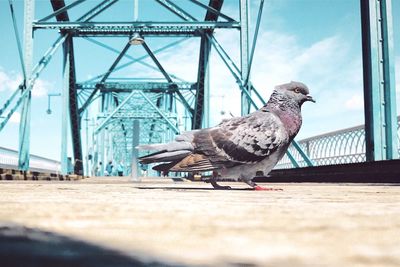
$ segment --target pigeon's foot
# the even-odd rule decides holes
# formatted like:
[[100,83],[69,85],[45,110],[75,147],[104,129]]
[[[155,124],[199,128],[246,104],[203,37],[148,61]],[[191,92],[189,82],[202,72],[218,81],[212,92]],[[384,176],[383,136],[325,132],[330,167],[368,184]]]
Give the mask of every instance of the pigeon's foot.
[[283,189],[279,188],[270,188],[264,187],[257,185],[252,188],[256,191],[283,191]]
[[229,186],[222,186],[217,183],[216,180],[218,176],[218,172],[217,171],[213,171],[213,173],[211,179],[210,179],[205,182],[210,183],[211,183],[214,189],[221,190],[229,190],[232,188]]
[[283,191],[283,189],[277,188],[270,188],[257,185],[256,183],[251,180],[247,179],[244,179],[242,178],[243,181],[250,186],[256,191]]
[[222,186],[218,184],[215,180],[210,180],[210,182],[212,185],[214,189],[221,190],[228,190],[232,188],[229,186]]

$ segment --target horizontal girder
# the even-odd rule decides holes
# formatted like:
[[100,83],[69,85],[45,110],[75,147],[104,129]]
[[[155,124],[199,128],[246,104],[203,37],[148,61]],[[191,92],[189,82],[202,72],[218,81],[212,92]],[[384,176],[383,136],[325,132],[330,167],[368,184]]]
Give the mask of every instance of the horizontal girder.
[[[142,111],[138,110],[129,112],[129,111],[124,110],[123,112],[118,112],[112,116],[113,119],[118,118],[122,118],[141,119],[160,119],[160,122],[163,122],[161,115],[160,115],[156,113],[150,113],[147,111]],[[177,117],[175,113],[171,113],[171,114],[166,113],[165,116],[166,117],[170,119],[177,119]],[[97,116],[97,118],[107,118],[104,116]]]
[[203,32],[219,28],[228,29],[232,28],[236,29],[240,29],[240,23],[233,21],[235,22],[204,21],[206,22],[34,22],[33,27],[35,29],[56,29],[68,32],[74,36],[128,36],[135,32],[148,36],[201,36]]
[[155,92],[175,91],[176,89],[183,90],[191,90],[195,89],[195,83],[183,82],[174,83],[162,82],[123,82],[125,83],[119,82],[107,82],[105,83],[80,83],[76,85],[76,89],[82,90],[89,89],[89,90],[98,88],[102,92],[130,92],[134,90],[148,91]]

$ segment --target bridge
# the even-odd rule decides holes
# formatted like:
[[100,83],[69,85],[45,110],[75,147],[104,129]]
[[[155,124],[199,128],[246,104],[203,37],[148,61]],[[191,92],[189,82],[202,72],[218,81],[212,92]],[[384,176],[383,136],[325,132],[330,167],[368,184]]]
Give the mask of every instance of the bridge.
[[[400,118],[397,112],[395,72],[395,50],[396,10],[400,10],[399,1],[383,0],[340,1],[198,0],[48,0],[0,1],[2,33],[0,69],[0,257],[2,266],[244,266],[400,266],[399,238],[400,167]],[[270,191],[256,191],[241,183],[224,181],[232,190],[212,190],[211,185],[178,177],[160,177],[154,172],[138,181],[137,145],[167,142],[184,131],[209,127],[219,119],[212,106],[229,114],[213,96],[224,95],[242,116],[264,106],[267,95],[260,88],[272,84],[276,69],[284,69],[286,81],[306,76],[309,82],[341,85],[339,71],[348,65],[359,71],[359,82],[339,88],[347,93],[358,88],[356,99],[360,125],[293,141],[285,156],[270,174],[257,175],[253,181],[270,184]],[[125,163],[124,177],[105,177],[105,163],[110,160]],[[321,103],[335,102],[335,106],[314,108],[313,112],[335,109],[345,101],[332,91],[317,99]],[[275,24],[281,26],[286,19],[296,26],[290,34],[281,35],[285,27],[277,27],[275,32],[268,31]],[[342,58],[335,68],[320,63],[321,57]],[[271,73],[262,74],[262,83],[257,83],[260,70],[272,62]],[[316,63],[323,75],[308,76],[309,68]],[[319,126],[315,114],[307,113],[307,125]],[[341,40],[331,29],[340,27],[349,29]],[[279,48],[287,43],[288,58],[279,55]],[[295,72],[288,63],[306,68],[307,72]],[[343,43],[352,47],[347,54],[342,52]],[[350,63],[349,57],[356,54],[359,61]],[[54,152],[51,157],[36,152]],[[300,65],[309,57],[312,64]],[[345,74],[354,78],[354,69]]]
[[[360,163],[366,161],[365,144],[365,129],[364,125],[360,125],[353,127],[344,129],[315,136],[300,140],[299,145],[309,158],[314,162],[315,166]],[[60,172],[61,165],[60,162],[34,155],[31,155],[31,165],[30,169],[33,171],[50,172]],[[5,168],[18,169],[18,151],[0,147],[0,168]],[[296,160],[297,165],[294,165],[286,154],[274,169],[285,169],[297,167],[304,167],[308,165],[302,158],[299,152],[291,145],[289,148],[291,154]],[[396,118],[398,122],[397,135],[398,142],[400,143],[400,115]]]
[[[8,1],[23,80],[0,106],[0,132],[6,128],[15,112],[21,110],[18,144],[18,170],[25,171],[35,167],[30,162],[30,146],[32,91],[36,82],[48,69],[59,49],[62,53],[62,83],[60,92],[49,94],[48,113],[52,112],[50,100],[61,96],[61,173],[66,174],[68,170],[68,158],[73,159],[75,175],[92,174],[100,165],[100,173],[104,174],[104,163],[111,159],[115,162],[124,162],[127,175],[129,174],[139,155],[134,148],[137,144],[156,143],[171,140],[183,130],[197,129],[210,126],[210,96],[217,89],[211,88],[211,50],[216,54],[237,85],[234,89],[241,93],[241,114],[247,114],[266,103],[252,82],[252,67],[254,57],[257,53],[257,41],[264,9],[264,0],[254,4],[247,0],[238,0],[229,12],[223,11],[224,1],[212,0],[207,4],[197,0],[188,0],[190,4],[184,6],[168,0],[122,2],[114,0],[106,0],[98,3],[80,0],[67,3],[63,1],[50,0],[48,4],[31,0],[26,0],[23,5]],[[278,166],[282,168],[398,159],[398,148],[396,102],[394,72],[391,3],[360,0],[362,33],[365,128],[348,129],[298,142],[294,140],[286,156]],[[181,74],[175,73],[163,62],[163,53],[168,50],[178,59],[183,47],[190,42],[197,52],[190,75],[184,78]],[[96,57],[107,54],[108,62],[91,68],[99,73],[84,73],[77,66],[83,65],[84,58],[80,50],[87,46]],[[232,39],[230,46],[235,46],[239,56],[234,56],[218,38],[215,32],[236,33],[238,38]],[[46,33],[53,42],[44,54],[40,55],[34,47]],[[130,9],[134,16],[121,18],[116,14],[123,9]],[[24,18],[22,36],[17,22],[22,9]],[[163,17],[152,18],[147,12],[151,9],[163,13]],[[126,70],[134,67],[137,74],[126,75]],[[250,16],[251,3],[255,9],[254,16]],[[373,45],[376,40],[380,40],[378,46]]]

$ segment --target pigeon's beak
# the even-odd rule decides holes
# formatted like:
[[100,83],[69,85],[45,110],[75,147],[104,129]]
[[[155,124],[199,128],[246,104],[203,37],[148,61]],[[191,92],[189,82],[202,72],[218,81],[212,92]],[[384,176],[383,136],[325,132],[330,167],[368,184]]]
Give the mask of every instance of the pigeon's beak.
[[313,98],[312,96],[308,95],[307,94],[306,101],[310,101],[314,103],[316,103],[316,102]]

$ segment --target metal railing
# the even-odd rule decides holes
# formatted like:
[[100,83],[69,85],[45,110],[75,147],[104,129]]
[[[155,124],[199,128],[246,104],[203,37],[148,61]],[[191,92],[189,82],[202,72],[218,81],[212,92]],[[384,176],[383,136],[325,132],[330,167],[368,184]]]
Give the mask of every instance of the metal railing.
[[[299,144],[302,148],[313,161],[315,166],[364,162],[366,159],[365,150],[365,134],[364,125],[357,126],[332,132],[316,136],[299,141]],[[307,166],[305,162],[297,151],[291,144],[289,149],[301,168]],[[294,168],[286,154],[277,165],[274,169]],[[398,144],[400,144],[400,115],[398,117],[398,121],[397,134]],[[399,154],[400,152],[400,145],[399,146]]]
[[[30,155],[30,171],[49,172],[53,172],[57,173],[60,172],[60,161],[53,160],[38,156],[34,155]],[[18,151],[2,147],[0,147],[0,168],[18,169]]]

